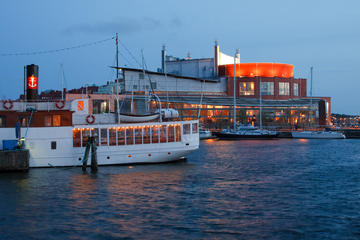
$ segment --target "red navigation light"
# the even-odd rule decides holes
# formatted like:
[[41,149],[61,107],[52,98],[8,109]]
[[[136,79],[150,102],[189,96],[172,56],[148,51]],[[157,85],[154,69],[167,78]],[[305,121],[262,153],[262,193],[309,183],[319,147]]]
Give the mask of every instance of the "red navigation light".
[[28,89],[38,89],[38,78],[34,76],[29,76],[27,80],[27,85]]

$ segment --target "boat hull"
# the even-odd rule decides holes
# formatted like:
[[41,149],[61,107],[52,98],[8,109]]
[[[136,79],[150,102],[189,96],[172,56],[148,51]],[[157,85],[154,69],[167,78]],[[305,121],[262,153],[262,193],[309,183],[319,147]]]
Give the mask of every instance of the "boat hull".
[[[52,167],[81,166],[84,157],[85,147],[84,143],[74,147],[74,131],[90,129],[99,129],[100,134],[102,129],[108,130],[118,128],[134,129],[134,133],[136,133],[135,129],[139,129],[153,126],[181,126],[181,139],[174,138],[172,141],[167,136],[165,142],[161,142],[159,136],[159,141],[155,143],[149,142],[145,144],[141,139],[139,144],[136,143],[134,134],[134,141],[129,145],[110,145],[110,136],[108,136],[106,145],[101,143],[97,147],[97,161],[99,166],[104,165],[115,165],[170,162],[185,158],[187,154],[198,149],[199,145],[199,133],[191,131],[183,135],[183,125],[188,124],[192,130],[191,124],[198,124],[198,121],[178,121],[180,122],[127,124],[113,125],[93,125],[89,126],[59,127],[45,127],[22,128],[21,131],[23,137],[27,131],[25,145],[25,149],[28,149],[30,154],[29,167]],[[15,139],[15,131],[11,128],[2,128],[0,131],[0,149],[2,149],[2,139]],[[88,158],[88,165],[92,161]]]
[[214,132],[213,134],[220,139],[225,140],[269,140],[273,139],[277,137],[277,134],[259,135],[251,135],[232,133]]
[[313,131],[306,131],[302,132],[292,132],[292,136],[293,138],[302,139],[345,139],[345,135],[341,133],[335,132],[314,131]]

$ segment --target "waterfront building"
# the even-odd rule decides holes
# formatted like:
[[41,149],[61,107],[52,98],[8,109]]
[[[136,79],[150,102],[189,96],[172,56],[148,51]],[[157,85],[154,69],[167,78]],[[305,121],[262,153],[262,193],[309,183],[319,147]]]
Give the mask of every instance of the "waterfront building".
[[[191,59],[189,55],[183,59],[167,55],[165,46],[162,50],[161,60],[161,68],[157,72],[140,69],[126,68],[120,68],[121,75],[119,81],[109,82],[102,86],[93,86],[70,90],[66,95],[66,100],[81,98],[90,98],[88,106],[90,112],[95,114],[113,112],[117,111],[118,100],[121,107],[121,111],[127,113],[140,113],[148,110],[146,102],[151,101],[151,108],[156,109],[155,102],[149,99],[149,91],[157,94],[162,101],[162,108],[170,107],[178,109],[181,119],[194,119],[200,116],[200,122],[205,128],[220,129],[232,125],[233,111],[234,80],[235,78],[236,108],[237,121],[244,124],[259,125],[261,111],[263,127],[277,129],[308,128],[311,122],[314,127],[331,125],[330,117],[331,111],[331,97],[307,97],[307,79],[294,77],[294,65],[281,63],[240,63],[240,56],[233,57],[221,52],[217,42],[214,47],[214,56],[210,58]],[[234,79],[234,65],[235,57],[237,62]],[[120,93],[116,98],[116,91]]]

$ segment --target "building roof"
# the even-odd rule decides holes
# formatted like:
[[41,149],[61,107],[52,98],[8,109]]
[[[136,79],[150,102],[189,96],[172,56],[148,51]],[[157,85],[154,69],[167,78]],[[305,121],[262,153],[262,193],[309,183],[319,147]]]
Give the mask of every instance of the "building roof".
[[[186,79],[198,81],[202,81],[215,83],[220,82],[220,78],[210,79],[196,78],[194,77],[180,76],[172,74],[166,74],[167,76],[182,79]],[[142,73],[144,70],[140,69],[129,68],[119,67],[120,70],[125,71],[130,71]],[[145,70],[145,72],[147,74],[157,75],[164,76],[165,74],[166,73],[156,72]],[[113,67],[111,68],[115,68],[117,67]]]

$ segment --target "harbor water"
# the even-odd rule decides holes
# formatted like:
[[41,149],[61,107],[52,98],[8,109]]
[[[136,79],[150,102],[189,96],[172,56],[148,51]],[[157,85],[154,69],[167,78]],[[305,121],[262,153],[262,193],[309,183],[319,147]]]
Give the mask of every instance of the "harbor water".
[[212,140],[202,141],[199,150],[189,155],[187,162],[166,164],[100,167],[97,173],[82,173],[81,168],[58,168],[32,169],[27,173],[0,173],[0,239],[198,239],[360,239],[360,140],[304,140],[282,139],[277,140],[222,141]]

